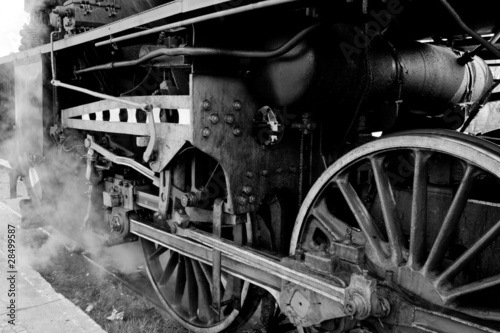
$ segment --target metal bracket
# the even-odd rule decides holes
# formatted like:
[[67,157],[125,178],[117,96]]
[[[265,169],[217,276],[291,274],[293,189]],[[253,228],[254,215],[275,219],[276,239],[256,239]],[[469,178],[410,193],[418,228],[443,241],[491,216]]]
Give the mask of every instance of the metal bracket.
[[153,114],[153,107],[152,105],[148,105],[142,109],[147,112],[147,117],[148,125],[150,132],[150,139],[147,147],[146,150],[143,155],[143,158],[145,162],[149,162],[156,146],[156,132]]
[[128,166],[134,169],[152,180],[155,186],[159,186],[160,184],[158,177],[156,177],[154,172],[141,164],[132,159],[116,155],[101,146],[94,141],[93,137],[89,135],[85,141],[85,147],[88,149],[92,149],[103,156],[108,160],[116,164]]

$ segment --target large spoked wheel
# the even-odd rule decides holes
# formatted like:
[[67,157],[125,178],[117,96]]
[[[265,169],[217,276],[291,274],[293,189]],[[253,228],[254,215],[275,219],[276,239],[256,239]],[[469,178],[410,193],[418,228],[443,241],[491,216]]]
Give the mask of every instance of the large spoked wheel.
[[[221,304],[220,317],[214,316],[214,311],[212,307],[212,269],[210,265],[184,255],[145,239],[140,239],[145,257],[147,271],[154,288],[168,313],[190,331],[208,333],[225,331],[230,332],[235,331],[246,323],[256,310],[260,302],[260,294],[256,287],[229,274],[224,272],[221,278]],[[239,310],[236,302],[240,303]]]
[[383,138],[367,144],[348,153],[328,169],[315,184],[306,198],[298,217],[291,242],[291,254],[299,247],[306,251],[328,250],[333,242],[352,243],[365,246],[367,261],[364,268],[381,278],[392,276],[399,290],[440,308],[489,320],[500,321],[500,301],[487,295],[497,295],[500,289],[500,242],[496,241],[500,233],[500,147],[484,140],[455,132],[437,131],[408,132]]

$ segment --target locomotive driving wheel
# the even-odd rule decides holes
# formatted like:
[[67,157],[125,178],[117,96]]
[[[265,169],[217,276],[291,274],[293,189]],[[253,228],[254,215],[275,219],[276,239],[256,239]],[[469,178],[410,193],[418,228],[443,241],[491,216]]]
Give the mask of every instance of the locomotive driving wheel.
[[[449,131],[430,130],[408,132],[379,139],[351,151],[335,163],[320,177],[307,196],[299,213],[292,237],[291,246],[292,255],[298,249],[307,253],[321,251],[335,258],[335,243],[341,243],[356,246],[364,246],[365,260],[350,265],[380,279],[381,284],[391,285],[393,294],[404,295],[405,299],[416,300],[412,304],[447,313],[497,327],[500,320],[500,302],[487,295],[498,294],[500,283],[500,242],[496,241],[500,232],[500,147],[476,137]],[[377,332],[407,332],[434,331],[432,321],[425,324],[410,324],[402,318],[394,318],[400,311],[395,311],[389,324],[383,318],[371,321]]]
[[[208,333],[225,331],[232,332],[243,326],[251,317],[259,305],[261,294],[258,289],[247,281],[243,281],[230,274],[223,272],[221,278],[221,307],[219,316],[214,316],[214,310],[212,306],[212,269],[211,265],[189,257],[145,239],[140,238],[145,258],[147,271],[156,292],[168,313],[190,331]],[[251,241],[251,235],[247,234],[246,239]]]

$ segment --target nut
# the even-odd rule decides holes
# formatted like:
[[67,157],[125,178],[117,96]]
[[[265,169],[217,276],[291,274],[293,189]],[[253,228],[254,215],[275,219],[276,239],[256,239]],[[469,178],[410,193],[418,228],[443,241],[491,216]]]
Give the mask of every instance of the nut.
[[238,196],[237,200],[240,205],[246,205],[248,202],[248,198],[245,196],[242,195]]
[[242,133],[241,129],[238,127],[234,127],[232,131],[233,131],[233,135],[236,136],[240,136]]
[[213,124],[217,124],[219,121],[219,116],[217,114],[213,114],[210,116],[210,120]]
[[237,111],[241,110],[242,106],[241,102],[239,100],[235,100],[233,103],[233,109]]
[[202,104],[202,108],[207,111],[208,110],[212,109],[211,108],[211,104],[210,101],[206,100],[204,100]]
[[249,194],[252,193],[253,189],[254,188],[250,185],[246,185],[243,187],[243,191],[245,194]]
[[211,132],[209,128],[207,127],[205,127],[202,132],[202,136],[205,137],[206,137],[210,136]]

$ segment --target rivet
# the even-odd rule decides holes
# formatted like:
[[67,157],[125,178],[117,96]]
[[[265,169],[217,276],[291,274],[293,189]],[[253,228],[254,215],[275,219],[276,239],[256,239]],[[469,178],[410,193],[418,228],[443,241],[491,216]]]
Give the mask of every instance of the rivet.
[[233,106],[234,110],[238,111],[241,110],[242,106],[241,102],[239,100],[235,100],[233,103]]
[[209,128],[207,128],[207,127],[203,129],[202,133],[203,137],[207,137],[210,136],[211,132]]
[[245,174],[246,177],[249,178],[253,178],[254,175],[252,171],[247,171]]
[[249,203],[253,204],[257,202],[257,199],[255,195],[251,195],[249,198]]
[[217,124],[219,121],[219,116],[217,114],[213,114],[210,116],[210,120],[213,124]]
[[238,127],[234,127],[232,131],[233,131],[233,135],[236,136],[240,136],[242,133],[241,129]]
[[202,104],[202,108],[205,110],[209,110],[211,109],[211,105],[210,101],[206,100],[204,100]]
[[267,169],[265,169],[261,171],[261,175],[265,177],[268,176],[269,172]]
[[228,124],[233,124],[235,119],[234,120],[234,116],[232,115],[226,115],[225,118],[225,122]]

